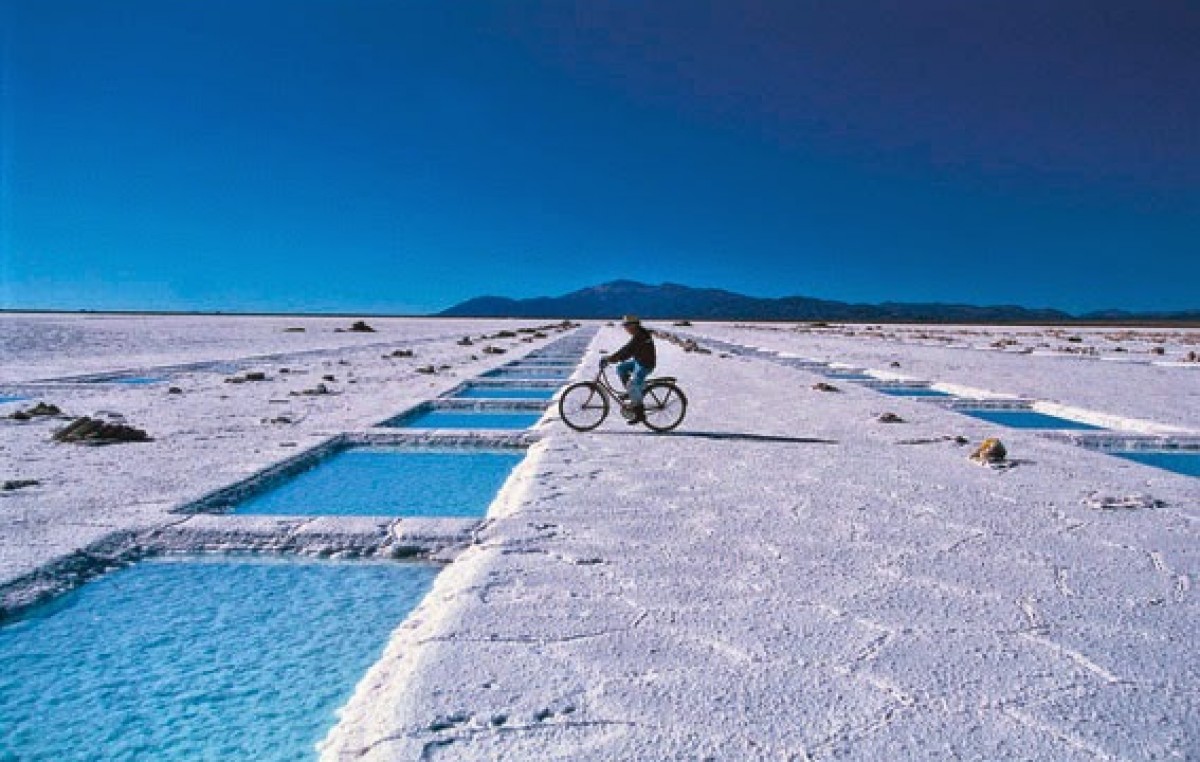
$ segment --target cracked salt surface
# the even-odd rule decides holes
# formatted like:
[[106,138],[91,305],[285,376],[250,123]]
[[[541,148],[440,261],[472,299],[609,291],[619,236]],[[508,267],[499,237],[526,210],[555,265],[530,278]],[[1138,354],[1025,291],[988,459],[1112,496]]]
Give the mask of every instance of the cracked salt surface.
[[[1014,428],[1003,438],[1022,466],[1001,472],[974,467],[952,437],[964,433],[975,444],[995,427],[920,400],[888,399],[907,422],[902,429],[868,425],[882,398],[867,388],[848,386],[843,395],[819,395],[807,389],[819,375],[761,360],[689,355],[660,344],[661,370],[686,380],[695,414],[677,436],[654,436],[611,424],[584,436],[551,425],[531,452],[522,495],[478,532],[478,542],[450,566],[365,679],[322,749],[326,760],[477,759],[1097,759],[1188,758],[1200,733],[1200,679],[1191,668],[1197,603],[1191,586],[1200,558],[1195,518],[1200,496],[1193,481],[1167,473],[1152,482],[1154,510],[1098,511],[1083,502],[1088,495],[1145,493],[1145,476],[1105,455]],[[1025,394],[1077,404],[1075,385],[1050,374],[1024,377]],[[810,356],[806,338],[770,335],[779,348]],[[1104,409],[1116,417],[1127,409],[1127,395],[1113,395]],[[700,325],[694,332],[741,336],[733,327]],[[1098,379],[1128,368],[1091,362]],[[614,346],[620,334],[609,329],[593,346]],[[896,447],[897,438],[925,441],[925,447]],[[975,353],[1004,364],[1008,355]]]

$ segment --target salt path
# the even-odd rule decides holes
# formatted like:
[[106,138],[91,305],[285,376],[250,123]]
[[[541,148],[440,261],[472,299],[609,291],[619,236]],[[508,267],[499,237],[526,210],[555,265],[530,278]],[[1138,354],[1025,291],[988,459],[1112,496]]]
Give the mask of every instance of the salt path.
[[[320,748],[328,760],[490,759],[860,759],[1200,759],[1200,671],[1195,660],[1198,481],[1022,431],[1002,429],[919,400],[890,398],[848,382],[837,395],[810,389],[822,377],[761,359],[688,354],[663,343],[661,370],[679,377],[691,400],[688,419],[675,435],[654,435],[612,419],[598,431],[580,435],[551,420],[498,499],[476,541],[443,570],[426,600],[397,630]],[[138,333],[160,335],[152,322],[104,326],[113,338],[78,369],[58,352],[24,353],[0,381],[29,396],[28,380],[54,375],[291,352],[261,364],[302,366],[308,375],[261,384],[223,385],[221,376],[196,370],[177,376],[186,394],[167,397],[162,387],[64,386],[39,394],[77,413],[113,408],[156,435],[152,444],[71,449],[46,443],[50,423],[2,424],[0,466],[5,478],[39,478],[44,484],[0,498],[0,584],[110,532],[179,520],[172,507],[255,472],[335,432],[366,428],[513,357],[471,359],[453,336],[513,326],[500,321],[380,321],[377,335],[330,334],[337,321],[310,321],[308,335],[279,337],[283,325],[205,318],[152,348]],[[1091,360],[1009,355],[901,343],[887,354],[931,380],[949,380],[1195,431],[1194,416],[1169,403],[1193,398],[1200,374],[1180,367],[1152,371],[1151,403],[1138,399],[1145,368]],[[859,337],[819,337],[699,324],[693,334],[749,343],[875,367]],[[1005,471],[977,467],[949,437],[983,438],[1000,434],[1018,465]],[[270,403],[328,373],[336,374],[341,395]],[[1146,495],[1160,506],[1131,512],[1096,510],[1095,495]],[[621,341],[619,329],[602,327],[580,372]],[[78,347],[91,330],[70,318],[44,318]],[[382,359],[383,347],[418,343],[416,361]],[[453,369],[434,379],[413,374],[414,362],[448,363]],[[293,425],[263,424],[284,407],[297,415]],[[23,336],[28,328],[5,316],[0,334]],[[885,410],[901,415],[906,424],[876,423]]]
[[[660,437],[613,422],[588,435],[553,426],[517,474],[521,485],[493,514],[477,543],[450,566],[362,683],[322,750],[326,760],[625,759],[1097,760],[1200,758],[1200,671],[1195,657],[1200,498],[1196,480],[959,415],[922,401],[890,398],[847,382],[839,395],[810,389],[819,376],[760,360],[688,354],[669,346],[661,349],[662,369],[680,378],[692,401],[683,430]],[[969,463],[964,448],[942,438],[961,434],[975,442],[999,433],[1019,465],[1000,472]],[[1041,396],[1072,404],[1082,376],[1097,381],[1135,371],[1093,361],[1062,382],[1042,372]],[[1162,507],[1138,511],[1100,511],[1087,502],[1098,494],[1152,496]],[[606,328],[592,346],[613,349],[621,336]],[[899,413],[908,424],[875,423],[884,410]],[[1181,396],[1200,376],[1177,370]],[[1122,414],[1119,396],[1106,413]]]

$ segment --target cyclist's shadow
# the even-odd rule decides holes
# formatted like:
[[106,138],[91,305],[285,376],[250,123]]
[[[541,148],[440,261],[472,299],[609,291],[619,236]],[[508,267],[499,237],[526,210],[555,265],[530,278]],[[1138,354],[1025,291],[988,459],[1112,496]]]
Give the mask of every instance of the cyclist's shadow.
[[806,437],[796,437],[777,435],[770,435],[736,432],[704,431],[695,431],[691,430],[681,431],[655,432],[640,430],[617,430],[607,429],[591,432],[597,434],[621,436],[645,436],[691,438],[697,438],[724,441],[764,442],[790,444],[812,444],[835,445],[839,443],[835,440]]

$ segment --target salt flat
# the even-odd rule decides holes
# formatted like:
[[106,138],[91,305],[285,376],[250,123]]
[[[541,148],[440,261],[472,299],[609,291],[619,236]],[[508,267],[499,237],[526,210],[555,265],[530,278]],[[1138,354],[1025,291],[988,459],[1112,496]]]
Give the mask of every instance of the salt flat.
[[[39,401],[56,404],[68,415],[118,414],[124,421],[147,430],[154,442],[95,447],[53,444],[50,434],[66,422],[59,419],[0,420],[0,480],[37,479],[39,486],[0,494],[0,586],[117,531],[141,531],[183,519],[172,510],[346,430],[369,427],[507,360],[507,355],[489,356],[480,351],[487,343],[522,351],[543,343],[506,339],[460,347],[456,342],[463,336],[510,330],[535,322],[371,319],[375,333],[336,332],[354,321],[340,318],[254,318],[201,316],[83,317],[6,315],[0,318],[3,375],[0,391],[29,398],[0,405],[1,417]],[[132,370],[151,374],[170,373],[170,379],[149,386],[108,383],[29,383],[34,379]],[[235,367],[162,370],[188,364],[244,360]],[[261,371],[268,380],[231,384],[225,379]],[[292,396],[323,383],[331,394]],[[428,364],[446,368],[431,376],[415,369]],[[412,358],[385,357],[397,349],[413,349]],[[306,327],[303,333],[284,332],[289,327]]]
[[[690,354],[666,346],[661,371],[679,376],[693,403],[682,431],[660,437],[613,423],[589,435],[551,426],[473,546],[440,577],[425,604],[398,630],[386,655],[366,677],[324,747],[326,759],[1088,759],[1189,759],[1200,755],[1200,678],[1194,657],[1200,490],[1195,479],[1125,463],[1108,455],[981,422],[920,401],[890,398],[848,383],[841,394],[813,391],[819,376],[760,360]],[[940,367],[918,347],[894,346],[890,355],[939,373],[962,361],[982,368],[990,385],[1021,381],[1021,393],[1084,404],[1115,374],[1128,384],[1127,369],[1096,360],[1069,373],[1015,373],[1009,356],[963,349]],[[1005,471],[972,464],[951,434],[978,441],[999,434],[1019,464]],[[1100,401],[1113,416],[1163,413],[1166,424],[1193,420],[1165,401],[1142,406],[1133,387]],[[767,333],[778,346],[805,355],[825,348],[847,354],[862,342]],[[1098,511],[1090,501],[1097,494],[1153,496],[1160,507],[1137,511]],[[1197,375],[1179,369],[1166,383],[1179,396],[1194,394]],[[701,325],[689,331],[735,339],[762,331]],[[592,346],[612,349],[620,337],[610,328]],[[883,410],[901,414],[904,424],[876,423]]]
[[[1194,659],[1200,482],[1020,430],[1005,429],[918,400],[887,397],[862,386],[838,382],[840,394],[812,390],[820,376],[764,359],[689,353],[660,341],[661,373],[678,376],[692,403],[680,431],[658,436],[612,419],[596,432],[578,435],[552,419],[496,501],[475,541],[440,575],[430,596],[395,632],[386,652],[365,677],[321,749],[326,759],[1188,759],[1200,756],[1200,676]],[[170,509],[257,471],[339,431],[363,429],[512,357],[484,358],[454,338],[516,325],[510,322],[373,321],[377,334],[334,334],[351,321],[332,320],[301,334],[282,334],[294,319],[197,318],[193,341],[159,339],[153,321],[111,328],[110,348],[78,364],[54,351],[26,356],[8,339],[4,367],[23,365],[0,389],[29,394],[31,379],[285,352],[304,353],[261,362],[270,381],[226,385],[223,372],[178,371],[171,381],[185,393],[171,396],[165,386],[48,384],[42,397],[77,415],[110,409],[152,432],[155,442],[85,449],[48,442],[54,421],[0,422],[0,476],[40,479],[41,485],[0,496],[0,579],[9,580],[120,528],[155,526],[178,518]],[[1102,412],[1112,418],[1194,432],[1199,375],[1193,368],[1149,364],[1171,356],[1146,354],[1142,363],[984,351],[916,338],[890,341],[837,329],[814,331],[701,324],[672,330],[813,357]],[[998,434],[1016,466],[996,471],[972,463],[954,435],[976,442]],[[622,340],[619,329],[603,326],[579,375]],[[1157,507],[1099,511],[1095,496],[1142,496]],[[335,396],[291,397],[329,374]],[[424,362],[451,366],[434,377],[414,373]],[[393,348],[414,347],[413,359],[383,358]],[[1183,334],[1167,351],[1180,355],[1195,334]],[[0,320],[6,336],[24,335],[8,316]],[[878,423],[882,412],[898,413],[905,423]],[[513,354],[539,345],[505,341]]]

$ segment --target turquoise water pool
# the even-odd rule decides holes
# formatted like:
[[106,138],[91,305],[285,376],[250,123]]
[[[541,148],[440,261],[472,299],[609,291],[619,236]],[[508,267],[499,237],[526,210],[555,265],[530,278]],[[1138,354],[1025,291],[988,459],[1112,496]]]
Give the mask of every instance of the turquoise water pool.
[[1068,419],[1027,410],[1015,409],[967,409],[956,411],[979,419],[1011,428],[1026,429],[1074,430],[1100,430],[1100,427]]
[[169,378],[164,376],[115,376],[109,378],[97,379],[93,383],[110,383],[128,385],[151,385],[165,382]]
[[824,371],[822,374],[829,378],[846,381],[871,381],[876,380],[875,377],[861,373],[848,372]]
[[11,402],[21,401],[27,399],[27,398],[20,396],[4,395],[0,395],[0,404]]
[[481,429],[521,430],[535,425],[541,417],[541,412],[513,411],[481,411],[435,410],[420,413],[408,418],[404,418],[390,425],[405,428]]
[[314,747],[336,722],[335,711],[348,700],[357,682],[380,654],[390,634],[427,592],[438,570],[430,565],[362,562],[351,563],[215,558],[144,562],[100,578],[0,628],[0,728],[0,760],[120,760],[248,760],[262,761],[316,759]]
[[454,398],[467,399],[524,399],[547,400],[551,399],[557,390],[552,388],[515,387],[493,386],[468,386],[454,394]]
[[523,369],[497,369],[483,374],[485,377],[496,378],[550,380],[564,380],[570,377],[572,370],[565,370],[561,371],[553,370]]
[[893,396],[910,397],[936,397],[947,398],[953,396],[948,393],[924,387],[875,387],[877,391]]
[[474,517],[482,516],[509,474],[523,458],[523,451],[456,448],[434,449],[377,446],[351,448],[316,462],[313,466],[238,504],[233,512],[240,514]]
[[1200,451],[1194,450],[1186,451],[1142,451],[1114,452],[1113,454],[1124,459],[1185,475],[1200,478]]

